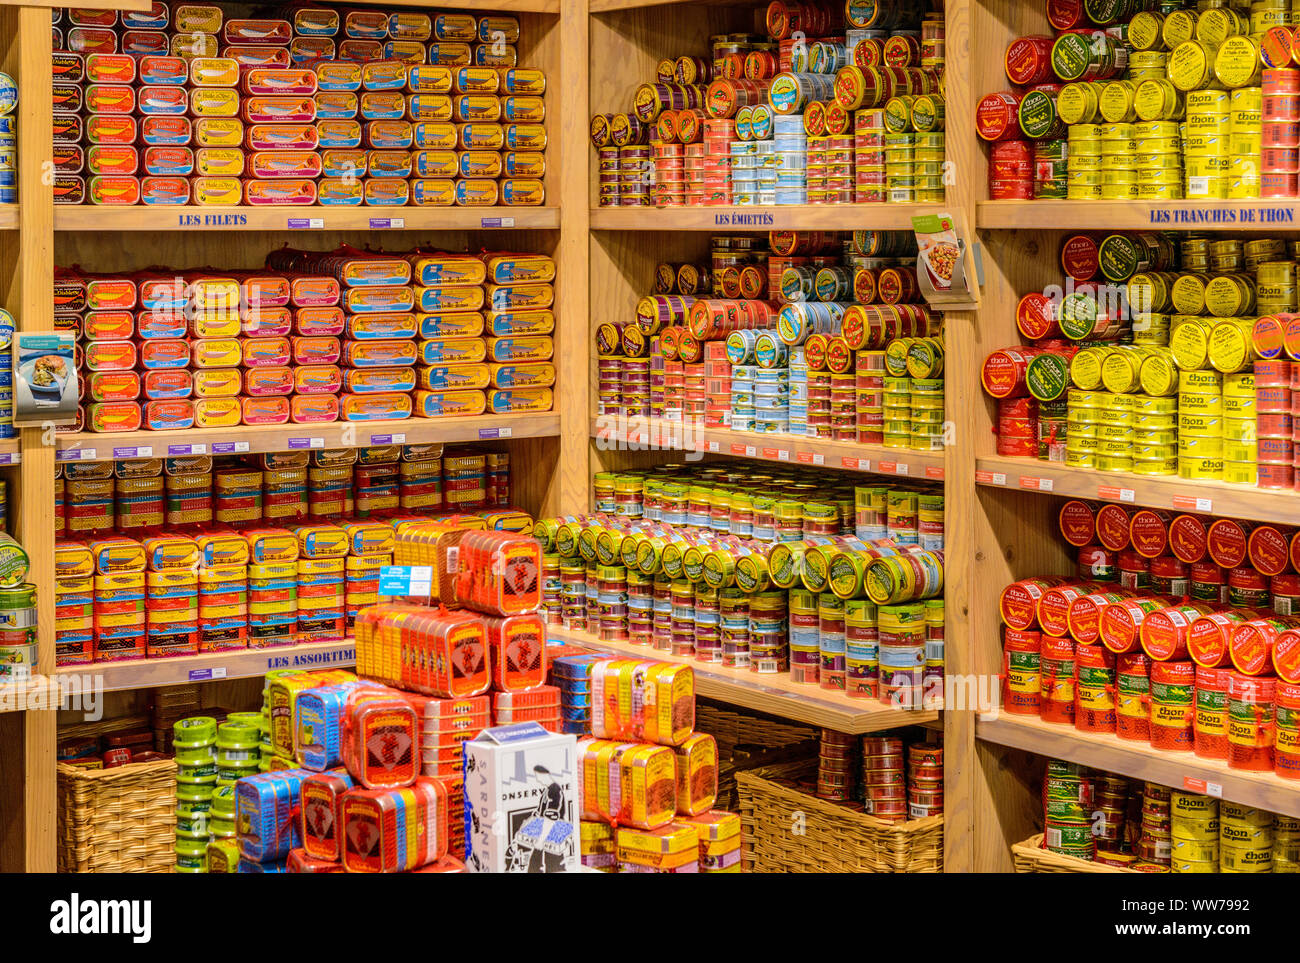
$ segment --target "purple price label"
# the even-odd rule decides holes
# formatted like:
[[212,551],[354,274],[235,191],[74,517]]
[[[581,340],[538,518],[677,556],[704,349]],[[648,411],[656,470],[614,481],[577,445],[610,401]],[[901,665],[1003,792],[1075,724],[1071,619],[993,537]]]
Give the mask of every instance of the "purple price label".
[[230,442],[225,443],[212,443],[212,454],[229,454],[236,453],[237,449],[236,443]]
[[168,445],[168,452],[169,456],[181,456],[193,454],[193,446],[189,445]]
[[478,436],[480,440],[488,440],[500,438],[500,428],[487,428],[478,430]]
[[309,229],[311,224],[310,220],[305,218],[289,218],[287,223],[288,229]]
[[385,435],[371,434],[371,444],[376,446],[381,445],[388,445],[392,444],[392,435]]
[[481,228],[485,229],[496,228],[500,228],[502,225],[502,219],[498,217],[499,218],[481,218]]
[[134,458],[138,456],[138,448],[134,447],[115,448],[113,449],[114,459],[123,459]]
[[371,229],[386,229],[392,226],[391,218],[369,218],[369,224]]
[[310,448],[311,439],[307,437],[288,438],[288,447],[291,449]]
[[199,669],[189,670],[188,675],[188,682],[212,680],[213,675],[213,670],[209,668],[207,669]]

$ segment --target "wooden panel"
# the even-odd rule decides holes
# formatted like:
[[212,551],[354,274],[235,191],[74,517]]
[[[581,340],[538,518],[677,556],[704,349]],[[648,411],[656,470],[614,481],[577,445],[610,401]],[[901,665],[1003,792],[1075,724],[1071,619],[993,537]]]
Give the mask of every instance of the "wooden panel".
[[587,127],[589,77],[586,53],[589,21],[586,0],[566,0],[560,19],[564,53],[560,61],[558,90],[565,101],[560,119],[558,144],[552,146],[552,156],[560,163],[559,194],[564,216],[557,259],[558,327],[556,337],[557,388],[554,406],[562,418],[558,484],[552,485],[547,498],[537,507],[546,514],[568,514],[583,511],[587,505],[590,475],[586,426],[590,403],[587,364],[591,341],[588,320],[591,316],[589,302],[590,271],[586,193],[587,173],[584,161],[589,155]]
[[1226,232],[1262,232],[1293,231],[1300,227],[1300,203],[1288,199],[1254,200],[1176,200],[1153,202],[1128,202],[1079,200],[983,201],[978,206],[977,218],[980,227],[1006,229],[1060,229],[1066,225],[1072,230],[1184,230]]
[[942,204],[892,204],[880,203],[856,205],[780,205],[768,207],[713,207],[649,208],[618,207],[592,208],[591,225],[593,230],[678,231],[713,231],[724,233],[735,231],[800,229],[805,230],[912,229],[912,217],[938,213],[947,209]]
[[19,873],[26,869],[27,839],[25,821],[25,743],[24,734],[26,714],[19,712],[0,713],[0,772],[5,775],[0,781],[0,873]]
[[[45,166],[52,153],[52,111],[50,91],[51,34],[48,8],[32,7],[18,10],[18,61],[15,75],[23,92],[18,109],[19,140],[20,242],[13,293],[18,294],[17,328],[25,333],[53,331],[52,187],[45,176]],[[54,594],[49,590],[54,580],[53,493],[49,481],[53,476],[54,454],[48,427],[22,428],[21,441],[25,454],[21,464],[22,492],[15,533],[32,559],[28,578],[42,589],[37,594],[39,636],[39,670],[46,674],[54,669]],[[25,867],[30,872],[51,872],[55,866],[55,712],[40,710],[26,713],[24,732],[24,808],[26,823]]]
[[138,231],[216,231],[244,235],[269,231],[288,231],[295,222],[302,222],[302,229],[295,229],[297,236],[309,236],[320,230],[370,231],[378,221],[380,230],[393,220],[401,220],[404,230],[476,230],[500,228],[533,229],[554,229],[559,227],[558,207],[402,207],[386,208],[366,207],[340,208],[316,206],[288,207],[214,207],[192,206],[164,207],[143,205],[123,207],[80,205],[60,205],[55,211],[55,230],[71,232]]
[[[334,423],[319,425],[246,426],[226,429],[199,429],[186,432],[145,431],[105,433],[82,432],[57,435],[58,451],[78,454],[77,460],[107,461],[122,457],[157,457],[185,453],[170,451],[170,446],[206,445],[206,454],[219,454],[211,446],[218,443],[245,446],[226,453],[286,451],[301,448],[328,448],[365,446],[391,443],[387,440],[375,441],[375,436],[403,435],[403,444],[468,442],[506,437],[524,438],[557,436],[560,417],[554,413],[434,418],[418,418],[357,423]],[[150,448],[150,452],[139,452],[141,446]]]

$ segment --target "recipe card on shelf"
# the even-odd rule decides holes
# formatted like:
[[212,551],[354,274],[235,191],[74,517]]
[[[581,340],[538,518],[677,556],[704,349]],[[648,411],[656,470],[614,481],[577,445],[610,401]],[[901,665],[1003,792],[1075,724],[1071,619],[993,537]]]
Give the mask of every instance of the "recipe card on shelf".
[[25,333],[19,332],[14,334],[13,370],[14,425],[66,424],[75,422],[79,400],[78,376],[74,361],[74,334],[66,332]]
[[950,213],[912,217],[912,224],[918,247],[917,268],[917,279],[925,299],[931,306],[953,309],[975,309],[978,301],[976,289],[967,271],[969,257],[963,235],[956,219]]

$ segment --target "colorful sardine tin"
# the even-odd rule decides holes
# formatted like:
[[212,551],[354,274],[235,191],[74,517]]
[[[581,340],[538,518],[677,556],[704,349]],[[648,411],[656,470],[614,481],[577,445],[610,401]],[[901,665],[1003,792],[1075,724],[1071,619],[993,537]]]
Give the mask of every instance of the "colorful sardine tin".
[[332,38],[324,37],[317,37],[295,36],[287,51],[290,65],[301,67],[310,68],[320,61],[333,60],[336,56],[337,50],[335,42]]
[[84,61],[85,81],[92,84],[110,84],[131,85],[136,79],[136,59],[128,55],[120,54],[96,53],[86,57]]
[[179,400],[175,401],[152,401],[145,404],[142,415],[145,426],[150,430],[162,431],[169,430],[186,430],[194,427],[193,406],[191,402]]
[[237,178],[244,174],[245,153],[237,148],[201,148],[195,152],[195,168],[198,174],[206,176]]
[[389,120],[387,121],[369,121],[364,126],[365,143],[369,148],[400,150],[410,149],[413,144],[413,128],[410,122],[402,120]]
[[446,94],[451,91],[453,82],[453,70],[449,67],[425,64],[408,67],[406,90],[412,93],[437,94]]
[[309,69],[297,68],[275,68],[260,67],[247,70],[242,76],[241,85],[244,92],[251,95],[314,95],[318,89],[318,81],[315,72]]
[[242,147],[244,134],[244,124],[237,118],[218,118],[205,117],[195,120],[193,125],[195,147]]
[[384,120],[400,120],[406,117],[406,96],[400,91],[386,91],[366,91],[361,94],[359,100],[359,112],[362,119],[367,121]]
[[367,158],[367,152],[360,149],[330,149],[323,152],[321,158],[323,175],[329,177],[346,177],[359,178],[365,175],[368,169]]
[[498,184],[495,180],[481,179],[467,179],[456,182],[456,202],[458,206],[492,206],[496,204],[499,198]]
[[245,121],[251,123],[278,123],[299,124],[313,122],[316,118],[315,100],[310,96],[270,96],[260,95],[246,97],[239,112]]
[[289,152],[315,151],[319,145],[319,132],[313,124],[251,124],[246,128],[244,146],[253,151],[266,151]]
[[410,392],[416,388],[416,370],[412,367],[404,367],[394,368],[387,367],[372,369],[348,369],[343,375],[343,391],[360,394],[390,392]]
[[92,204],[111,205],[130,205],[138,203],[140,199],[140,184],[138,178],[126,176],[101,176],[91,177],[88,188],[88,196]]
[[235,60],[243,67],[289,67],[293,65],[290,50],[283,47],[272,47],[243,44],[232,44],[221,48],[222,55]]
[[[194,152],[188,147],[150,147],[145,150],[143,158],[144,169],[147,174],[160,177],[184,177],[194,173],[195,164]],[[188,186],[185,193],[188,198]]]
[[294,329],[298,334],[306,336],[340,336],[346,328],[346,316],[340,307],[324,306],[322,307],[302,307],[295,309],[294,322]]
[[187,64],[183,58],[162,54],[155,54],[137,58],[137,67],[139,82],[145,86],[185,86],[189,76]]
[[447,390],[481,390],[487,388],[490,382],[490,374],[485,364],[447,364],[434,366],[424,365],[418,370],[419,387],[424,390],[437,392]]
[[201,87],[221,87],[234,88],[240,84],[240,64],[233,59],[226,57],[199,57],[191,60],[189,64],[189,81],[191,85]]
[[361,180],[354,175],[348,178],[330,177],[322,178],[317,181],[317,204],[329,206],[361,206],[364,202],[364,188]]
[[403,151],[372,150],[367,153],[366,167],[371,177],[388,177],[399,178],[405,181],[411,174],[411,156],[409,152]]
[[315,178],[321,173],[321,161],[319,153],[311,151],[279,150],[256,151],[248,157],[250,175],[260,178]]
[[143,393],[148,400],[165,400],[188,399],[194,392],[194,379],[191,372],[182,370],[154,370],[146,373],[143,380]]
[[139,123],[140,141],[147,146],[188,146],[193,139],[194,127],[189,118],[182,116],[168,116],[155,115],[141,118]]
[[78,53],[56,50],[52,53],[51,64],[54,83],[79,84],[83,82],[86,75],[86,59]]
[[186,177],[170,176],[147,176],[141,178],[141,199],[144,204],[159,205],[184,205],[190,203],[190,182]]
[[169,51],[169,41],[168,36],[164,31],[144,30],[123,31],[121,38],[121,52],[137,57],[159,55],[167,55]]
[[338,393],[342,389],[343,379],[342,370],[335,364],[327,365],[306,365],[294,369],[294,389],[298,394],[312,395],[317,394],[330,395]]
[[318,87],[319,91],[360,91],[362,84],[362,69],[359,63],[334,60],[329,62],[314,65],[313,69],[317,76]]
[[334,148],[351,149],[360,148],[362,141],[362,131],[361,124],[357,121],[319,121],[316,126],[319,138],[319,144],[321,148]]
[[450,179],[432,178],[411,180],[411,199],[414,204],[424,206],[453,206],[455,202],[455,181]]
[[232,19],[225,22],[222,33],[226,44],[248,44],[282,46],[287,45],[292,41],[293,31],[290,21],[277,19]]
[[457,148],[459,141],[459,135],[456,125],[449,122],[421,122],[413,125],[413,145],[419,149],[451,150]]
[[113,115],[99,114],[88,117],[85,126],[86,141],[92,145],[107,145],[128,146],[136,144],[139,133],[137,119],[129,115]]
[[539,178],[545,174],[546,167],[544,154],[533,152],[508,151],[504,155],[503,162],[505,175],[512,178]]
[[318,91],[314,96],[318,120],[349,120],[356,119],[359,113],[360,101],[358,94],[352,91],[329,91]]
[[346,394],[340,396],[341,407],[340,414],[343,420],[352,422],[363,421],[401,419],[410,417],[413,409],[413,400],[410,394],[393,393],[368,395]]
[[[84,99],[85,109],[92,113],[131,114],[136,108],[135,88],[126,85],[96,84],[85,87]],[[72,109],[65,106],[56,109]]]
[[399,91],[405,88],[407,83],[408,64],[395,60],[374,60],[362,65],[362,86],[367,91]]
[[184,116],[190,108],[191,101],[184,88],[162,85],[140,87],[138,110],[145,118],[157,116],[177,117]]
[[[197,117],[204,118],[216,117],[225,118],[237,118],[240,112],[240,96],[234,88],[191,88],[189,92],[189,111]],[[246,101],[244,106],[246,110],[250,101]],[[172,88],[157,88],[161,90],[169,90]]]
[[268,181],[246,181],[244,187],[244,202],[251,205],[310,205],[316,202],[317,194],[315,182],[309,179],[287,179]]

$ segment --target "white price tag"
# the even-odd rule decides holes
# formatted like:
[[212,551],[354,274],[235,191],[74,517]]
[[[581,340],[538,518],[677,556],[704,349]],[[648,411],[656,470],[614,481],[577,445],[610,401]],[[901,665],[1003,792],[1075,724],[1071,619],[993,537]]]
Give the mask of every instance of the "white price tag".
[[1212,796],[1221,798],[1223,794],[1223,788],[1221,784],[1206,781],[1206,794]]
[[1005,473],[995,472],[992,476],[993,485],[1005,486],[1007,482],[1007,477]]
[[909,466],[905,463],[896,463],[896,474],[903,475],[909,475]]
[[745,453],[746,457],[752,458],[757,456],[757,450],[755,446],[747,445],[745,447]]
[[508,438],[512,436],[512,428],[508,427],[502,427],[498,429],[498,438]]
[[227,667],[223,666],[219,667],[214,667],[211,671],[211,678],[215,679],[224,678],[227,676]]
[[777,454],[778,460],[785,461],[790,461],[790,451],[782,449],[778,449]]
[[432,594],[431,589],[433,574],[433,568],[429,566],[416,566],[411,568],[410,585],[410,595],[417,597],[428,597]]
[[824,454],[820,453],[813,453],[813,464],[818,465],[825,465],[825,458]]
[[715,440],[709,440],[707,443],[709,453],[718,453],[720,449],[719,442]]

